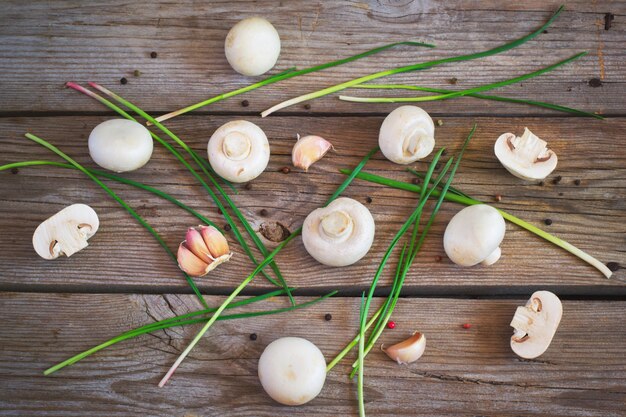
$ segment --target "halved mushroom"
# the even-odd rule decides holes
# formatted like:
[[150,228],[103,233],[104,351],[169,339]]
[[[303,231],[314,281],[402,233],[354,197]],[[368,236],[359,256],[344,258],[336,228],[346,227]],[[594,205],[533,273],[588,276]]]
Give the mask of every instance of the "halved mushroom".
[[515,330],[510,342],[512,350],[519,356],[523,358],[530,359],[536,358],[545,352],[549,346],[558,327],[562,316],[562,305],[558,297],[554,294],[548,291],[537,291],[531,296],[526,305],[522,307],[518,307],[510,324]]
[[379,133],[379,147],[386,158],[398,164],[410,164],[429,155],[432,151],[435,144],[434,133],[434,124],[428,113],[419,107],[415,106],[406,105],[397,108],[390,113],[384,120]]
[[345,266],[353,264],[363,257],[369,250],[373,242],[375,227],[374,220],[368,209],[357,201],[350,198],[342,197],[335,200],[326,207],[316,209],[308,215],[304,222],[302,234],[302,238],[306,251],[320,263],[330,266]]
[[537,137],[526,127],[523,135],[519,137],[512,133],[504,133],[497,140],[494,146],[495,155],[505,168],[516,177],[527,180],[541,180],[546,178],[557,166],[557,156],[553,151],[547,148],[547,142]]
[[506,227],[502,215],[494,208],[485,204],[479,204],[464,208],[453,217],[448,224],[444,233],[444,249],[448,257],[456,264],[463,266],[471,266],[481,263],[486,266],[495,263],[501,256],[500,245],[504,237]]
[[63,254],[68,257],[88,246],[87,240],[97,232],[99,225],[99,220],[95,211],[90,207],[84,204],[73,204],[63,209],[40,224],[36,229],[32,237],[33,246],[38,255],[45,259],[54,259]]

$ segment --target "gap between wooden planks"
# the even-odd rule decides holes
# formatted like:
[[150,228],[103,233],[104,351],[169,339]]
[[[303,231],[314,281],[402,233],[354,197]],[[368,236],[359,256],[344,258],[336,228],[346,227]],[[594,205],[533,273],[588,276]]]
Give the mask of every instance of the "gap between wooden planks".
[[[355,384],[346,377],[352,354],[331,372],[319,397],[303,407],[287,407],[276,404],[263,392],[256,375],[257,360],[265,346],[278,336],[303,336],[317,344],[329,361],[357,331],[359,298],[333,298],[314,306],[285,314],[218,323],[200,343],[164,390],[155,384],[198,329],[197,325],[160,331],[115,345],[47,378],[40,373],[47,367],[126,330],[161,319],[201,308],[193,295],[51,294],[1,293],[0,302],[4,323],[0,330],[0,407],[2,415],[77,416],[171,415],[200,416],[235,416],[354,415],[357,409]],[[481,415],[622,416],[626,402],[626,325],[623,319],[626,301],[563,301],[564,317],[549,350],[537,360],[521,360],[509,349],[510,321],[516,307],[526,300],[469,300],[402,298],[393,315],[397,328],[385,331],[379,342],[388,344],[402,340],[416,330],[426,333],[427,347],[423,358],[408,366],[399,366],[375,348],[366,361],[365,383],[366,407],[371,415],[384,416]],[[278,308],[289,304],[284,296],[242,308],[246,311]],[[219,297],[207,297],[210,306],[219,303]],[[325,313],[332,313],[332,321],[324,321]],[[257,333],[257,341],[250,341],[249,334]],[[470,329],[462,329],[463,322],[472,324]]]

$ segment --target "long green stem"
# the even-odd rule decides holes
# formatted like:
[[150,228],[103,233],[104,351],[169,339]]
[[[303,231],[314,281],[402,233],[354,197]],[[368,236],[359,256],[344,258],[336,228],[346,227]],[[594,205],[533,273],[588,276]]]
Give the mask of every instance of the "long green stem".
[[[164,140],[157,135],[151,132],[151,137],[159,143],[177,158],[180,163],[187,168],[187,169],[208,193],[232,229],[235,238],[246,254],[252,261],[255,265],[259,265],[257,261],[234,221],[230,216],[218,197],[205,181],[198,174],[177,150]],[[82,93],[98,101],[102,104],[118,113],[123,117],[130,120],[137,121],[134,117],[110,101],[77,84],[69,81],[66,86]],[[262,273],[268,281],[277,286],[282,286],[263,270]]]
[[[219,183],[204,165],[200,157],[182,140],[170,130],[140,108],[134,104],[109,90],[93,82],[87,83],[92,87],[112,98],[121,104],[127,107],[148,121],[152,123],[188,153],[205,175],[215,187],[239,220],[250,237],[264,257],[268,255],[269,252],[247,220],[222,188]],[[288,286],[283,276],[275,262],[268,264],[282,285],[286,290],[292,304],[295,304],[292,294],[288,291]],[[228,222],[235,231],[236,225],[232,219]],[[226,211],[224,214],[225,218],[230,218]]]
[[[49,375],[65,367],[73,364],[110,346],[129,339],[145,334],[168,328],[181,326],[205,322],[208,318],[207,317],[194,319],[189,318],[212,313],[217,310],[213,308],[193,312],[159,321],[133,329],[118,335],[102,343],[76,355],[45,370],[43,375]],[[283,308],[265,311],[260,311],[219,316],[218,320],[225,320],[255,317],[280,313],[307,307],[335,295],[338,291],[334,291],[328,294],[314,300],[296,305]],[[280,289],[272,292],[230,304],[226,307],[229,309],[264,300],[270,297],[280,295],[285,293],[284,289]]]
[[[523,228],[563,249],[579,258],[597,269],[609,279],[613,272],[604,264],[595,258],[573,245],[541,229],[502,210],[498,209],[504,219]],[[421,186],[398,181],[368,173],[362,173],[357,174],[357,178],[370,182],[376,183],[403,190],[419,193],[421,190]],[[446,200],[465,205],[485,204],[483,202],[447,191],[444,197]],[[347,175],[351,174],[351,170],[342,169],[341,172]],[[438,196],[441,192],[435,191],[433,195]]]
[[366,319],[367,313],[365,309],[365,292],[362,296],[360,312],[359,331],[358,356],[358,362],[359,368],[357,386],[358,391],[359,417],[365,417],[364,395],[363,391],[364,375],[364,351],[365,329]]
[[[444,93],[438,95],[409,97],[357,97],[340,95],[339,99],[344,101],[368,103],[387,103],[410,102],[422,102],[444,100],[462,96],[466,96],[524,81],[531,78],[544,74],[583,56],[588,52],[582,52],[571,57],[539,70],[516,77],[501,81],[481,86],[463,90]],[[575,109],[571,109],[563,106],[552,106],[553,109],[598,118],[598,115]]]
[[561,5],[559,8],[545,24],[535,31],[523,37],[513,41],[485,51],[469,54],[462,55],[424,62],[383,71],[364,76],[342,83],[300,96],[280,103],[261,113],[264,118],[274,112],[298,103],[312,99],[321,97],[338,91],[379,78],[400,73],[421,70],[448,63],[477,59],[501,53],[517,47],[532,39],[543,32],[556,18],[565,7]]
[[[591,117],[602,120],[605,118],[601,115],[572,108],[551,103],[533,100],[512,98],[500,96],[472,93],[470,94],[464,94],[464,97],[471,97],[486,100],[515,103],[541,107],[562,112],[574,114],[580,116]],[[359,84],[350,88],[367,89],[396,89],[420,91],[445,94],[454,93],[454,90],[429,87],[398,84]]]
[[[240,284],[229,296],[200,331],[178,358],[159,383],[159,387],[163,387],[189,353],[213,324],[227,305],[248,285],[265,265],[271,262],[274,257],[286,244],[297,236],[303,231],[301,226],[282,242],[263,260],[247,278],[243,280]],[[379,148],[375,148],[366,155],[353,171],[331,196],[326,203],[325,206],[329,204],[351,183],[368,161],[376,152]]]
[[[158,189],[136,181],[102,171],[84,168],[89,172],[95,176],[109,179],[123,184],[130,185],[135,187],[152,193],[176,205],[185,210],[206,224],[214,227],[221,231],[222,231],[220,227],[209,219],[195,210],[176,199],[172,196]],[[7,170],[14,168],[18,168],[36,166],[53,166],[77,170],[77,169],[74,165],[51,161],[40,161],[25,161],[7,164],[0,167],[0,171]]]
[[298,76],[318,71],[351,62],[383,51],[400,45],[417,46],[434,48],[435,46],[431,44],[407,41],[387,44],[350,57],[338,60],[296,71],[287,71],[267,78],[259,82],[225,93],[213,97],[198,103],[161,116],[156,118],[157,121],[161,122],[177,116],[234,96],[271,84],[284,80]]
[[[156,231],[133,209],[107,186],[82,166],[59,149],[48,142],[32,134],[28,133],[25,136],[29,139],[41,145],[50,150],[68,162],[86,175],[106,192],[127,211],[145,228],[150,232],[169,255],[176,261],[176,255],[172,252],[164,241]],[[187,274],[183,272],[184,276],[194,292],[204,306],[208,308],[206,302],[191,277]]]

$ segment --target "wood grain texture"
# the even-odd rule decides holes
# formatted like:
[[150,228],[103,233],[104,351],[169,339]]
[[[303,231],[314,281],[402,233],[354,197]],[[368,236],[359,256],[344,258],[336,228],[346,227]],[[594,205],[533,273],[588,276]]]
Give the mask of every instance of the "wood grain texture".
[[[284,2],[267,1],[209,2],[185,1],[131,2],[113,0],[87,4],[65,1],[6,1],[0,16],[0,102],[4,113],[95,111],[100,109],[97,103],[87,102],[62,87],[66,81],[91,81],[117,87],[148,110],[163,112],[196,103],[219,93],[244,86],[258,79],[238,75],[229,67],[223,53],[223,44],[227,31],[237,20],[253,15],[269,16],[281,35],[282,51],[275,73],[293,66],[302,68],[349,56],[389,42],[415,39],[435,43],[435,50],[402,48],[344,66],[294,79],[245,95],[251,104],[246,110],[257,113],[287,98],[383,69],[490,48],[529,33],[544,23],[562,1],[496,2],[441,2],[432,0],[411,2],[308,1],[304,0]],[[567,2],[567,8],[549,30],[531,42],[505,54],[470,62],[440,66],[427,71],[397,76],[384,81],[442,87],[467,88],[509,78],[553,63],[582,51],[589,51],[588,57],[536,79],[499,90],[504,95],[542,100],[608,114],[624,114],[623,93],[626,84],[625,51],[624,47],[626,4],[622,2],[577,0]],[[478,107],[471,98],[432,103],[430,110],[436,114],[552,114],[547,110],[503,103],[483,102]],[[298,105],[285,111],[292,113],[385,113],[395,106],[343,103],[334,96],[312,102],[310,111]],[[210,112],[241,111],[240,99],[236,98],[203,109]],[[609,31],[604,29],[604,16],[609,11],[616,16]],[[593,88],[587,83],[593,78],[602,79],[603,87]],[[126,86],[118,86],[122,76],[130,80]],[[456,87],[447,83],[452,77],[458,79]],[[159,53],[156,59],[149,58],[152,51]],[[140,77],[132,76],[135,70],[142,72]]]
[[[451,156],[458,150],[474,121],[479,127],[464,158],[454,184],[471,195],[509,211],[595,255],[604,262],[625,264],[626,208],[626,146],[620,138],[626,126],[626,118],[601,121],[570,118],[446,118],[436,134],[438,146],[447,146]],[[58,168],[40,167],[20,170],[16,176],[7,171],[0,174],[0,231],[0,284],[5,289],[42,289],[114,291],[185,291],[189,288],[172,261],[145,230],[98,187],[78,173]],[[251,183],[251,190],[238,185],[240,193],[232,198],[255,228],[277,222],[295,231],[309,212],[321,205],[345,178],[337,170],[354,166],[376,143],[381,117],[290,117],[269,119],[252,118],[270,137],[272,156],[267,171]],[[564,251],[515,226],[509,224],[501,261],[491,267],[457,268],[446,258],[442,245],[442,233],[450,217],[462,207],[448,202],[441,212],[406,283],[407,294],[430,292],[434,294],[524,294],[540,285],[574,295],[626,294],[624,269],[617,271],[611,280]],[[331,268],[317,264],[305,251],[299,238],[291,244],[276,258],[291,286],[320,290],[342,288],[348,294],[358,294],[367,287],[388,244],[416,203],[414,194],[356,180],[344,193],[368,205],[377,222],[377,238],[367,258],[348,268]],[[55,159],[48,151],[22,137],[27,130],[50,140],[86,166],[95,167],[87,152],[86,139],[92,127],[107,117],[61,117],[53,118],[12,118],[0,120],[0,139],[4,150],[0,163],[28,159]],[[88,249],[71,257],[48,262],[38,258],[31,248],[31,233],[41,221],[73,201],[91,204],[100,215],[101,227]],[[559,167],[543,186],[526,183],[511,176],[498,162],[492,150],[494,140],[505,131],[522,132],[524,125],[549,142],[559,157]],[[157,146],[150,164],[127,177],[162,188],[221,224],[225,223],[204,191],[173,157]],[[178,208],[150,194],[111,183],[112,187],[159,231],[171,248],[176,248],[188,226],[199,222]],[[290,154],[296,134],[321,134],[333,143],[336,150],[305,173],[296,170],[284,175],[279,169],[291,165]],[[198,286],[211,293],[224,293],[241,281],[253,267],[238,246],[233,243],[234,258],[206,278],[197,279]],[[211,132],[232,117],[185,117],[174,121],[170,127],[202,155]],[[391,163],[378,154],[364,170],[410,182],[412,177],[402,167]],[[259,277],[251,287],[266,288],[269,284]],[[390,283],[391,270],[380,283]],[[494,195],[502,194],[502,202],[494,203]],[[422,171],[427,165],[420,161],[415,167]],[[563,177],[557,185],[552,182],[557,175]],[[553,222],[549,227],[542,222],[549,217]]]
[[[45,368],[127,329],[200,308],[192,295],[48,294],[1,293],[0,308],[6,321],[0,329],[0,415],[74,416],[116,416],[136,415],[153,416],[289,416],[300,415],[341,416],[357,414],[356,385],[346,377],[352,355],[329,373],[324,389],[314,401],[302,407],[277,406],[263,391],[256,376],[257,360],[266,345],[282,335],[305,337],[317,344],[329,361],[357,330],[358,298],[336,298],[290,314],[218,323],[194,350],[165,388],[155,386],[170,364],[198,330],[197,326],[170,329],[121,343],[46,378],[40,374]],[[380,341],[387,344],[401,340],[417,329],[427,336],[426,354],[413,365],[400,367],[375,348],[366,361],[365,395],[368,415],[385,416],[479,415],[492,416],[550,415],[555,416],[622,416],[626,406],[626,376],[624,302],[563,301],[564,317],[549,350],[537,360],[519,360],[509,348],[510,321],[515,308],[526,300],[470,300],[401,298],[395,313],[396,329],[385,331]],[[251,306],[256,310],[287,305],[287,300],[282,297]],[[332,322],[323,320],[327,312],[333,313]],[[461,329],[461,323],[472,323],[470,330]],[[211,296],[208,303],[215,305],[220,299]],[[248,338],[253,332],[259,336],[255,342]]]

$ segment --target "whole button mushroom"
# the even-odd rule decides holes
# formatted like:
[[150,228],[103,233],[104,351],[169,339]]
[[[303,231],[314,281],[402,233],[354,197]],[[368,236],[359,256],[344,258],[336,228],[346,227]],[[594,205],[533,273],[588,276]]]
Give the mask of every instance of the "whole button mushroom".
[[499,259],[501,254],[500,246],[505,234],[505,223],[501,214],[493,207],[483,204],[468,206],[456,214],[447,225],[444,235],[444,249],[448,257],[456,264],[463,266],[471,266],[481,263],[485,265],[491,265]]
[[217,174],[229,181],[239,183],[250,181],[260,175],[266,169],[270,155],[270,149],[268,140],[264,132],[256,125],[243,119],[226,123],[216,130],[209,140],[207,149],[209,162]]
[[519,178],[527,180],[541,180],[546,178],[557,166],[557,156],[553,151],[547,148],[547,143],[533,134],[528,128],[525,128],[523,135],[519,137],[512,133],[504,133],[497,140],[494,146],[494,151],[496,156],[501,163],[510,173]]
[[232,27],[228,33],[225,42],[225,54],[229,63],[234,70],[243,75],[252,76],[260,75],[268,71],[273,68],[280,54],[281,44],[279,34],[270,22],[260,17],[250,17],[242,20]]
[[116,172],[126,172],[135,170],[145,165],[151,157],[153,150],[153,141],[150,132],[142,125],[134,121],[125,119],[113,119],[101,123],[94,128],[90,134],[88,141],[89,153],[94,162],[104,168]]
[[399,107],[392,111],[384,120],[379,133],[379,147],[386,158],[398,164],[409,164],[426,157],[431,153],[435,145],[434,132],[434,124],[428,113],[419,107],[407,105]]
[[279,403],[287,405],[302,405],[314,399],[319,393],[323,387],[326,375],[326,363],[323,355],[317,346],[304,338],[292,337],[284,337],[274,341],[267,346],[260,357],[258,365],[258,376],[263,387],[269,396]]
[[38,255],[47,260],[55,259],[64,253],[68,257],[88,246],[87,240],[95,234],[99,226],[99,220],[95,211],[87,205],[83,204],[73,204],[61,210],[40,224],[36,229],[32,237],[33,246]]
[[374,219],[368,209],[357,201],[350,198],[342,197],[336,199],[326,207],[316,209],[308,215],[304,222],[302,234],[302,238],[305,248],[309,254],[319,262],[326,265],[335,267],[351,265],[361,259],[369,250],[373,242],[375,229]]
[[511,348],[518,356],[528,359],[533,359],[543,354],[548,348],[560,323],[562,316],[562,305],[558,297],[554,294],[548,291],[536,291],[530,298],[525,306],[518,307],[510,324],[515,330],[510,342]]

